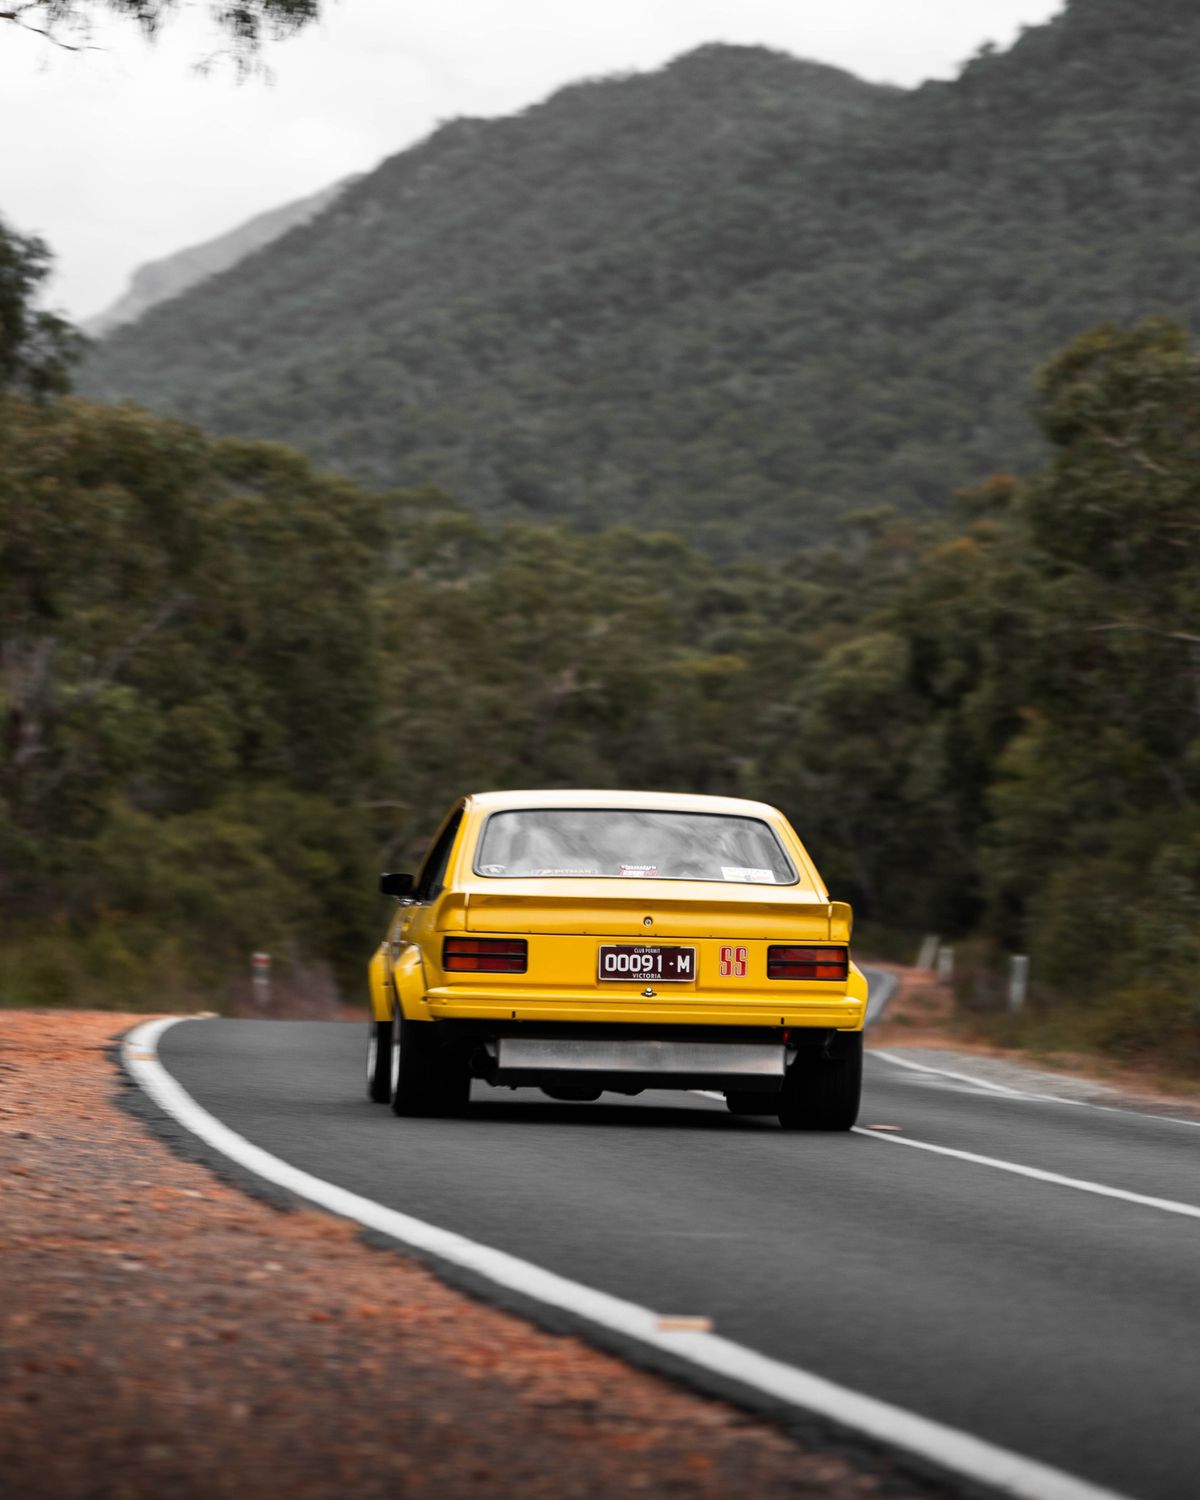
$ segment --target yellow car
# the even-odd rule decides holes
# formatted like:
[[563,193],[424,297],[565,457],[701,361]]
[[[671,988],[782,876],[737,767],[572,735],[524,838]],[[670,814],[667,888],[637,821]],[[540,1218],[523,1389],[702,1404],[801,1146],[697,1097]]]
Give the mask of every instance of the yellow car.
[[730,798],[637,792],[554,790],[482,793],[464,798],[450,809],[417,874],[385,874],[379,888],[398,901],[386,938],[371,960],[367,1087],[369,1097],[403,1116],[450,1114],[466,1107],[472,1078],[500,1087],[537,1086],[555,1099],[594,1100],[604,1091],[633,1095],[648,1089],[718,1090],[734,1113],[774,1115],[788,1129],[847,1130],[859,1108],[867,981],[849,957],[851,908],[831,899],[799,838],[779,811],[762,803]]

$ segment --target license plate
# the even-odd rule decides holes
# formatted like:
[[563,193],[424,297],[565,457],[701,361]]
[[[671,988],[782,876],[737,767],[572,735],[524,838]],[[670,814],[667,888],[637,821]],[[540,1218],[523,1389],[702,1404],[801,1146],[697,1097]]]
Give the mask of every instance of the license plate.
[[645,981],[658,983],[691,982],[696,979],[695,949],[691,947],[648,945],[602,945],[599,950],[598,963],[598,979],[602,981]]

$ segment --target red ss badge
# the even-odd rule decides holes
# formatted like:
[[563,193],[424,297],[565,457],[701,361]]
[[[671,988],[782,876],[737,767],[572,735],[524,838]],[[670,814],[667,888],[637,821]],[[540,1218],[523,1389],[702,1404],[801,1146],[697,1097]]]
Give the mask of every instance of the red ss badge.
[[745,947],[722,946],[720,953],[720,962],[719,971],[722,976],[744,977],[747,973],[748,961],[748,953]]

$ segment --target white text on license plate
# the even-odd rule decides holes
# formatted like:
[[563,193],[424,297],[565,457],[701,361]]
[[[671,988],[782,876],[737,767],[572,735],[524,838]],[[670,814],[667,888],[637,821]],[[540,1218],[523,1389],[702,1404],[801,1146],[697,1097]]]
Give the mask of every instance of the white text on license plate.
[[658,983],[676,983],[693,982],[696,978],[696,956],[694,947],[651,945],[601,945],[598,958],[598,978],[603,981],[648,981]]

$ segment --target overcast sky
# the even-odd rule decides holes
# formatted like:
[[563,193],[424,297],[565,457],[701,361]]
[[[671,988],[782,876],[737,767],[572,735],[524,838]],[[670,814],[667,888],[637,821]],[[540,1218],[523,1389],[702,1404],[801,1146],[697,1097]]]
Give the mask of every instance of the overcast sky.
[[99,49],[71,55],[0,23],[0,215],[23,231],[42,234],[58,258],[50,301],[76,318],[94,314],[117,297],[135,266],[214,236],[267,208],[301,197],[413,143],[444,119],[515,111],[582,77],[657,66],[707,41],[758,43],[836,65],[873,81],[912,85],[930,77],[948,77],[987,40],[1007,47],[1022,26],[1040,23],[1062,10],[1058,0],[594,0],[326,0],[322,22],[266,52],[273,78],[236,83],[228,66],[198,77],[191,66],[213,46],[202,2],[182,14],[151,47],[125,22],[110,21],[93,39]]

